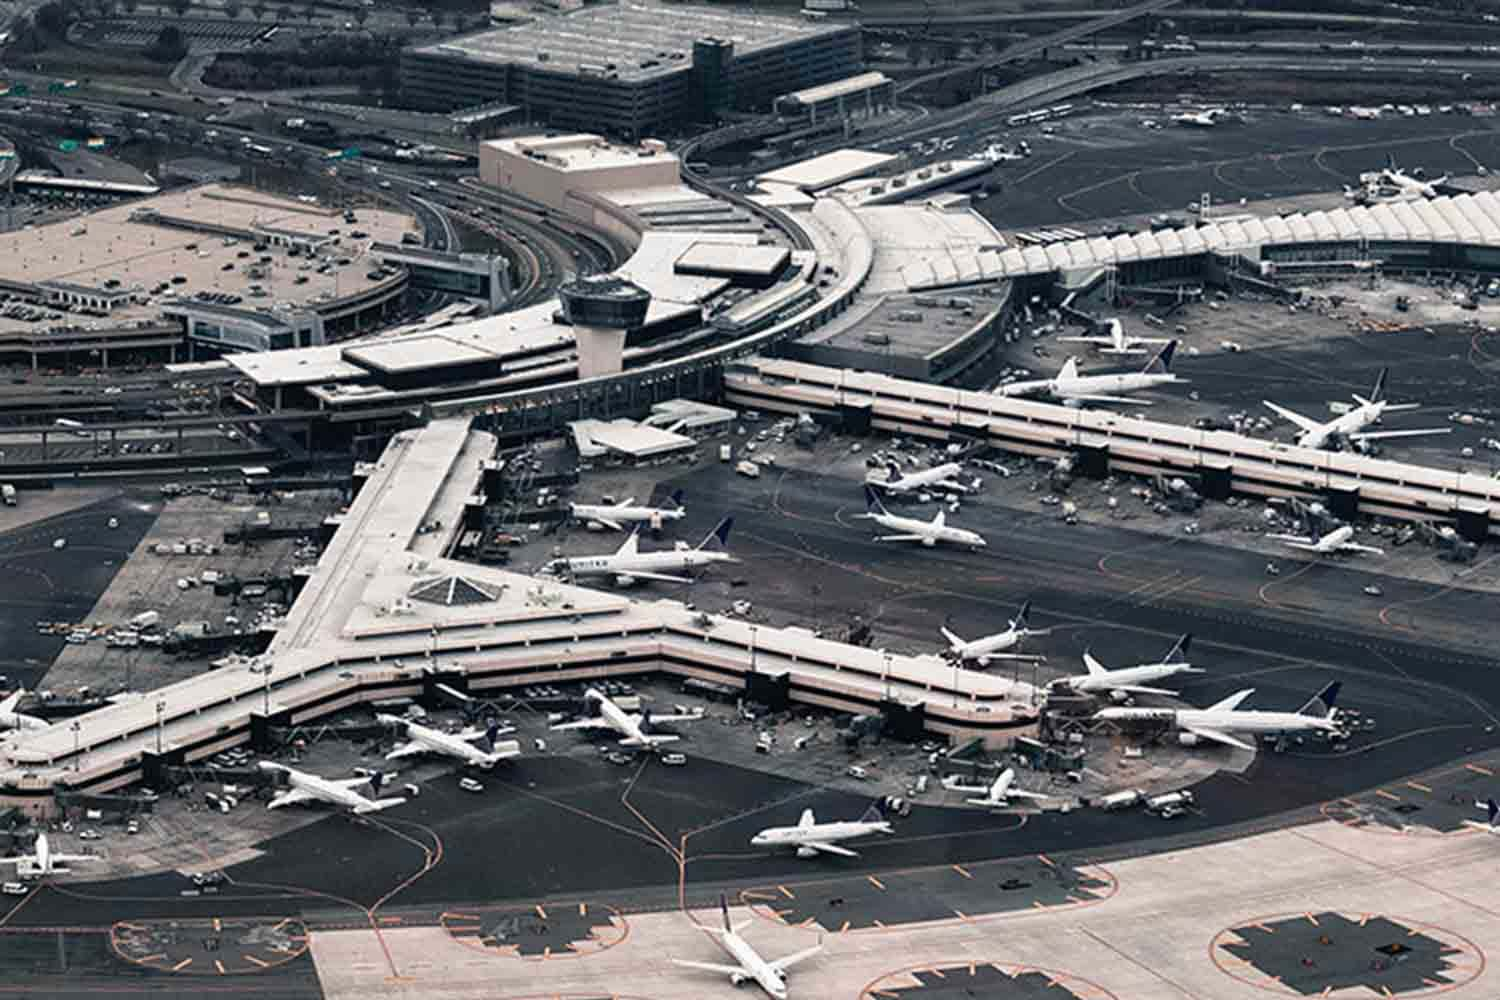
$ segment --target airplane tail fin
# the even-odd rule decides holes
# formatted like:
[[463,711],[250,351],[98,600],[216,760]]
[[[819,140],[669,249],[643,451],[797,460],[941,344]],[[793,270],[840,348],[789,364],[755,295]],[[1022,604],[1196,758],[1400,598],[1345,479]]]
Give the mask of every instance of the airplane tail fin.
[[1070,356],[1059,370],[1057,378],[1066,380],[1078,378],[1078,367],[1076,358]]
[[1342,681],[1334,681],[1325,686],[1322,690],[1305,704],[1297,713],[1301,715],[1319,718],[1327,718],[1332,715]]
[[485,753],[493,753],[496,740],[499,732],[500,726],[498,719],[491,719],[480,742],[480,746]]
[[1161,662],[1167,664],[1187,663],[1192,636],[1190,632],[1180,638]]
[[720,900],[723,925],[725,932],[733,933],[733,926],[731,922],[728,907],[726,894],[721,893]]
[[885,507],[874,489],[866,483],[865,490],[866,514],[870,515],[887,513]]
[[1024,630],[1028,628],[1029,624],[1029,615],[1032,603],[1031,599],[1027,598],[1023,603],[1018,611],[1015,619],[1011,623],[1013,629]]
[[1489,797],[1481,806],[1486,809],[1487,815],[1487,822],[1492,827],[1496,826],[1497,817],[1500,817],[1500,804],[1497,803],[1494,797]]
[[683,508],[684,491],[681,489],[676,489],[671,495],[670,499],[674,507],[679,510]]
[[1108,671],[1097,659],[1093,657],[1090,649],[1086,649],[1083,654],[1082,659],[1088,671],[1091,675],[1099,675],[1106,674]]
[[879,822],[884,821],[885,817],[880,808],[879,802],[872,802],[865,812],[860,816],[859,822]]
[[1153,356],[1144,368],[1142,373],[1160,375],[1169,374],[1171,365],[1178,341],[1174,339],[1168,342],[1157,354]]
[[378,796],[386,780],[386,774],[382,771],[375,771],[370,775],[369,782],[372,796]]
[[727,542],[734,520],[733,516],[725,516],[715,528],[699,545],[698,549],[704,549],[713,541],[717,540],[719,548],[727,550]]
[[406,797],[390,798],[378,799],[369,806],[359,808],[354,811],[359,814],[365,814],[382,811],[406,803]]
[[964,645],[964,640],[960,637],[945,627],[940,627],[940,632],[949,643],[951,648],[956,650]]
[[1370,402],[1380,402],[1383,397],[1389,368],[1382,368],[1378,375],[1370,396]]

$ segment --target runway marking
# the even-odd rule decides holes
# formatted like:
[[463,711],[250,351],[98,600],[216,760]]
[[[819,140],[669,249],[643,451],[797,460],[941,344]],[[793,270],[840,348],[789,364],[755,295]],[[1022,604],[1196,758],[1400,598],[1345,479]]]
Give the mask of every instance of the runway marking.
[[845,920],[839,929],[837,933],[842,934],[846,933],[850,927],[850,921]]
[[1364,927],[1367,923],[1371,917],[1371,914],[1363,914],[1360,919],[1358,923],[1358,927]]
[[1388,800],[1401,802],[1400,796],[1385,790],[1386,789],[1376,789],[1375,794]]
[[382,924],[399,924],[403,922],[403,918],[398,916],[382,916],[379,919]]
[[754,890],[747,890],[741,893],[741,898],[745,900],[773,900],[777,898],[774,894],[765,893]]
[[940,969],[936,968],[933,968],[927,971],[938,979],[945,979],[946,977],[945,973]]
[[954,864],[956,865],[952,865],[952,869],[966,879],[972,879],[973,875],[960,865]]
[[216,959],[214,964],[219,975],[224,975],[226,971],[221,961]]
[[587,916],[587,904],[581,901],[578,906],[578,911],[580,916]]
[[167,957],[165,953],[156,953],[137,960],[141,963],[146,963],[165,959]]
[[192,964],[194,960],[190,957],[184,959],[176,965],[172,967],[171,971],[177,972]]
[[1314,914],[1310,911],[1303,914],[1312,925],[1316,927],[1320,925]]
[[1466,769],[1487,776],[1493,776],[1494,771],[1488,768],[1472,763],[1468,763],[1464,765]]
[[1409,780],[1406,783],[1407,786],[1420,791],[1430,793],[1432,792],[1432,788],[1419,782]]
[[1037,857],[1041,862],[1049,867],[1056,867],[1053,861],[1044,854],[1038,854]]
[[885,885],[873,875],[867,875],[867,878],[870,883],[877,888],[883,891],[886,889]]
[[1263,923],[1258,922],[1250,925],[1257,928],[1268,934],[1274,934],[1276,933],[1275,929]]
[[953,912],[957,915],[959,919],[966,922],[969,921],[969,917],[962,911],[954,908]]
[[446,913],[443,916],[458,920],[468,920],[479,921],[482,919],[479,915],[456,913]]
[[878,928],[882,929],[886,928],[883,922],[879,920],[872,920],[873,925]]
[[216,916],[213,920],[213,928],[215,932],[222,932],[221,919]]
[[[280,931],[288,922],[289,924],[291,918],[284,918],[272,927],[272,931]],[[122,926],[132,927],[134,925],[124,924]]]
[[777,888],[783,895],[786,899],[796,899],[795,894],[783,885],[778,885]]
[[252,955],[244,954],[242,958],[262,968],[268,968],[270,964]]
[[534,906],[535,911],[540,918],[544,920],[548,919],[548,916],[545,910],[539,903]]

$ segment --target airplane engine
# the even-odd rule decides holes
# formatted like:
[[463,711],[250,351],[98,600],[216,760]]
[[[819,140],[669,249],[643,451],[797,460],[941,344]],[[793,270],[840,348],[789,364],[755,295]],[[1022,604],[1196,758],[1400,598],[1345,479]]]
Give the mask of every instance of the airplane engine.
[[749,981],[750,978],[741,973],[731,973],[729,978],[732,985],[738,987]]
[[1192,733],[1183,732],[1178,734],[1178,741],[1181,746],[1190,747],[1198,746],[1201,742],[1199,737]]
[[924,547],[933,548],[936,544],[936,538],[932,537],[926,537],[922,539],[921,543]]
[[1109,697],[1111,701],[1117,704],[1128,706],[1134,703],[1131,696],[1126,692],[1118,690],[1109,691]]
[[814,848],[805,847],[798,847],[796,853],[799,858],[811,858],[816,856],[817,852]]
[[1084,407],[1085,401],[1071,398],[1063,400],[1062,405],[1067,408],[1078,409]]
[[615,577],[615,582],[617,587],[624,588],[632,587],[637,580],[632,576],[622,574]]

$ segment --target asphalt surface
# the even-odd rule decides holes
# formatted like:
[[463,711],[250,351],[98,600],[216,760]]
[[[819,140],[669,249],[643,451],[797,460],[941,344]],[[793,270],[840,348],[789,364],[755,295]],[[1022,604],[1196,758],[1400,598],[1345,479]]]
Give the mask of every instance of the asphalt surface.
[[[1311,106],[1306,112],[1250,112],[1245,124],[1226,123],[1206,130],[1174,126],[1149,131],[1138,124],[1144,118],[1164,119],[1168,115],[1157,109],[1090,114],[1052,124],[1057,134],[1046,137],[1036,127],[999,134],[1007,144],[1023,138],[1031,143],[1034,155],[1023,161],[1001,165],[995,176],[1000,192],[977,203],[982,214],[1002,230],[1051,225],[1136,213],[1181,212],[1205,191],[1219,204],[1332,190],[1355,182],[1359,173],[1381,169],[1392,154],[1403,169],[1423,168],[1430,176],[1475,174],[1477,166],[1500,166],[1500,121],[1452,115],[1360,121],[1334,118]],[[984,136],[969,136],[982,149]]]

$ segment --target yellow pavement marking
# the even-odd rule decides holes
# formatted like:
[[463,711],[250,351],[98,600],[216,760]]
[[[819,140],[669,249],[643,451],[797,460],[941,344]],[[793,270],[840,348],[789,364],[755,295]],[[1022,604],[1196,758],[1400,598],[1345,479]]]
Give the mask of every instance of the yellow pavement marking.
[[1050,867],[1055,867],[1054,863],[1046,854],[1038,854],[1037,857],[1042,863]]
[[850,926],[850,922],[846,920],[842,924],[837,933],[841,934],[847,932]]
[[270,964],[252,955],[246,954],[241,956],[242,958],[262,968],[267,968]]
[[966,914],[962,911],[955,909],[953,911],[960,919],[964,921],[968,921],[969,919]]
[[221,932],[222,928],[220,918],[215,917],[213,920],[213,928],[215,932]]
[[1486,776],[1493,776],[1494,771],[1488,768],[1475,764],[1469,763],[1464,766],[1470,770]]
[[971,879],[973,878],[972,874],[963,867],[956,864],[952,865],[952,869],[966,879]]
[[587,904],[582,902],[578,903],[578,911],[580,916],[587,916]]
[[885,890],[885,885],[878,879],[872,875],[867,875],[867,878],[870,883],[878,889]]
[[1364,927],[1368,922],[1372,914],[1363,914],[1360,919],[1358,923],[1358,927]]
[[1273,934],[1277,932],[1272,927],[1268,926],[1263,923],[1258,922],[1251,925],[1269,934]]
[[279,930],[292,920],[290,918],[284,918],[272,927],[273,931]]
[[226,971],[221,961],[216,959],[214,963],[217,970],[218,974],[224,975]]
[[142,958],[138,960],[141,963],[147,963],[167,958],[166,957],[165,953],[156,953]]
[[795,894],[783,885],[778,885],[777,888],[783,895],[786,899],[795,899]]
[[534,908],[537,915],[544,920],[548,919],[546,911],[540,904],[536,904]]
[[176,965],[172,967],[172,971],[176,972],[185,968],[193,962],[193,958],[189,957],[184,959]]
[[1315,926],[1320,926],[1319,922],[1313,914],[1309,911],[1304,914],[1307,920]]
[[445,915],[455,920],[465,920],[480,921],[482,918],[478,915],[459,913],[449,913]]
[[1387,791],[1383,789],[1377,789],[1375,793],[1377,795],[1392,801],[1400,801],[1400,796]]
[[1406,781],[1407,786],[1420,791],[1431,793],[1433,788],[1415,781]]
[[934,967],[933,969],[928,970],[932,975],[940,979],[945,979],[946,977],[943,971]]

